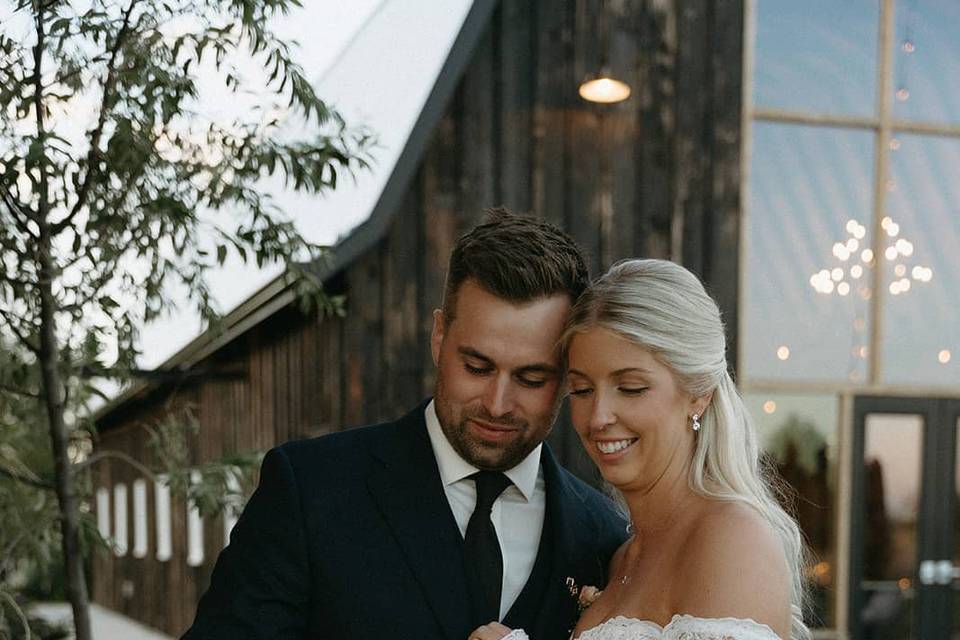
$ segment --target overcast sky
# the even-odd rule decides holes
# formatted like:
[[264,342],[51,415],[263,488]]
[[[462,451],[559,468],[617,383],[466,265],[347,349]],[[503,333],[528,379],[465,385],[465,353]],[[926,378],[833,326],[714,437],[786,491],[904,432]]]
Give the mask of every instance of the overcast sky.
[[[309,0],[303,8],[277,24],[277,31],[300,43],[300,60],[309,77],[315,78],[318,94],[341,111],[349,123],[362,123],[374,132],[378,140],[373,170],[339,182],[336,191],[322,198],[283,191],[276,193],[279,204],[295,219],[301,232],[311,241],[331,245],[367,218],[443,63],[471,3],[467,0],[448,0],[441,11],[433,0]],[[200,319],[187,309],[182,309],[144,328],[142,367],[156,367],[201,333]],[[259,269],[232,260],[210,278],[223,312],[228,312],[282,272],[279,265]],[[209,114],[230,101],[231,96],[213,89],[203,99]]]

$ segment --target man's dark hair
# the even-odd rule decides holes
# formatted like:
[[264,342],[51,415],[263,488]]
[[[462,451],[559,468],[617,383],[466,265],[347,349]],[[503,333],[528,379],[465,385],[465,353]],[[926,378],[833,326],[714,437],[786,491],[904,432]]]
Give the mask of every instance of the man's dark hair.
[[486,210],[483,221],[457,240],[450,257],[443,300],[443,313],[447,322],[454,320],[457,294],[464,281],[471,279],[490,293],[512,302],[525,302],[558,294],[568,294],[572,305],[586,288],[590,277],[583,256],[574,240],[558,228],[541,219],[513,214],[501,206]]

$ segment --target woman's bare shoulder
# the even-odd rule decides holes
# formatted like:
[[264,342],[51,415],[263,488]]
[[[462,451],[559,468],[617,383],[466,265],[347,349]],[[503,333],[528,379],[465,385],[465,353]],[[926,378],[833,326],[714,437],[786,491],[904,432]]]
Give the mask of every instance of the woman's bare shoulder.
[[790,616],[790,572],[781,540],[771,524],[755,509],[742,503],[710,501],[693,523],[686,538],[676,573],[675,605],[678,612],[706,618],[743,618],[766,624],[783,636],[789,632]]

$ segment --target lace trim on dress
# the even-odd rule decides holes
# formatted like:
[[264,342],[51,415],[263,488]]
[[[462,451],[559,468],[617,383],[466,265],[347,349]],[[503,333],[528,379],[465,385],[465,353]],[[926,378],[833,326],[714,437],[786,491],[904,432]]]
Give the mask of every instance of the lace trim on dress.
[[[750,619],[728,618],[701,618],[684,614],[676,614],[664,628],[651,621],[619,616],[611,618],[597,626],[584,631],[576,640],[782,640],[769,626]],[[501,640],[530,640],[522,629],[516,629]]]

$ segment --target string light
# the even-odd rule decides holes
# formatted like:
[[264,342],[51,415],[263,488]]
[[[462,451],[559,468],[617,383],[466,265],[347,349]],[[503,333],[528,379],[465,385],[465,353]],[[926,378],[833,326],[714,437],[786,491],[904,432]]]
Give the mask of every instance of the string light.
[[[809,277],[810,284],[818,294],[830,295],[835,292],[843,298],[852,292],[852,287],[846,278],[859,281],[865,274],[864,268],[873,268],[875,264],[875,254],[873,248],[867,247],[860,250],[860,241],[865,235],[866,227],[854,219],[849,219],[844,228],[848,235],[846,239],[833,243],[832,254],[841,263],[847,263],[859,249],[860,263],[852,264],[847,269],[845,264],[821,269]],[[893,278],[887,285],[891,294],[897,296],[910,291],[913,283],[927,283],[932,280],[933,270],[920,264],[910,268],[905,264],[903,258],[910,258],[914,252],[914,244],[901,235],[901,226],[889,216],[884,216],[881,221],[880,226],[892,243],[883,248],[882,255],[888,262],[897,262],[893,268]],[[869,300],[872,293],[869,286],[861,286],[858,291],[862,300]],[[906,277],[909,269],[910,277]]]

